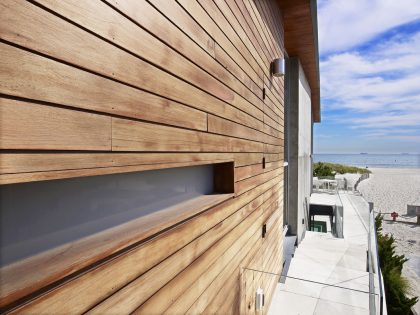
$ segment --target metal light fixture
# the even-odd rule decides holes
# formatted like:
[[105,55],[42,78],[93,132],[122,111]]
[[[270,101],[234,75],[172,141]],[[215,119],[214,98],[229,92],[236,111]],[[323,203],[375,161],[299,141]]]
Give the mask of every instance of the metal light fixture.
[[264,305],[264,293],[262,288],[258,288],[256,292],[256,296],[255,307],[256,311],[261,311],[263,309]]
[[272,69],[271,68],[272,75],[276,77],[280,77],[285,75],[285,59],[283,58],[277,58],[273,60],[271,67]]

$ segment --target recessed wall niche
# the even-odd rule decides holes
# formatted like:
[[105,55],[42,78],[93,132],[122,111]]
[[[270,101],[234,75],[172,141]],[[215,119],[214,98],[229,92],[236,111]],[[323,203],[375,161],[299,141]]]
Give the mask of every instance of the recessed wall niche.
[[27,183],[0,186],[0,274],[7,292],[2,292],[6,296],[22,284],[31,285],[37,290],[70,275],[139,244],[164,231],[232,197],[234,192],[234,163],[225,163],[163,169],[139,172]]

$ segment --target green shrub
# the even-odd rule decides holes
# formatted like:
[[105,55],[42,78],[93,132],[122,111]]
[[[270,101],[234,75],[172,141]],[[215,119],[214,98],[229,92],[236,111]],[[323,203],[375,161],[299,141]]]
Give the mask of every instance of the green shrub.
[[410,289],[408,282],[401,274],[404,263],[408,260],[404,255],[395,255],[395,239],[387,234],[382,234],[382,229],[383,217],[379,214],[375,217],[376,233],[377,234],[378,250],[381,270],[383,275],[388,314],[393,315],[405,315],[411,314],[411,307],[416,304],[418,299],[417,297],[409,298],[406,295]]
[[320,162],[314,164],[313,171],[314,176],[320,177],[323,176],[333,176],[333,172],[332,174],[333,169],[328,165],[324,163]]
[[334,174],[356,173],[362,174],[367,173],[371,173],[369,169],[350,166],[348,166],[339,164],[322,162],[318,162],[313,164],[313,176],[321,177],[324,176],[334,176]]

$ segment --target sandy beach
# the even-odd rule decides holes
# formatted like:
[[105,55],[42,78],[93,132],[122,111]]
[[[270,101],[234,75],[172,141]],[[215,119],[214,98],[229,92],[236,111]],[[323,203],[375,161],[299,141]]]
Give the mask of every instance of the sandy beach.
[[[371,169],[372,173],[370,178],[360,183],[358,189],[363,195],[366,200],[374,203],[374,209],[383,213],[390,213],[394,211],[400,214],[396,222],[392,222],[392,218],[389,214],[385,214],[383,228],[384,233],[391,233],[396,240],[397,245],[396,250],[398,254],[403,254],[410,259],[404,266],[403,275],[407,277],[410,281],[414,295],[420,296],[420,226],[415,224],[416,220],[416,216],[407,216],[407,204],[420,204],[420,169],[402,169],[378,168],[376,169]],[[417,303],[416,310],[420,313],[420,303]]]

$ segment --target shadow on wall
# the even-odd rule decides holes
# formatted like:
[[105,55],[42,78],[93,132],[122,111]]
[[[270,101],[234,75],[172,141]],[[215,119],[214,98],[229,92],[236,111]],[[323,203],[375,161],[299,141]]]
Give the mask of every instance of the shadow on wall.
[[20,184],[7,185],[0,187],[0,234],[1,244],[0,267],[58,246],[127,222],[200,195],[213,193],[213,165],[187,167],[131,173],[80,178]]

